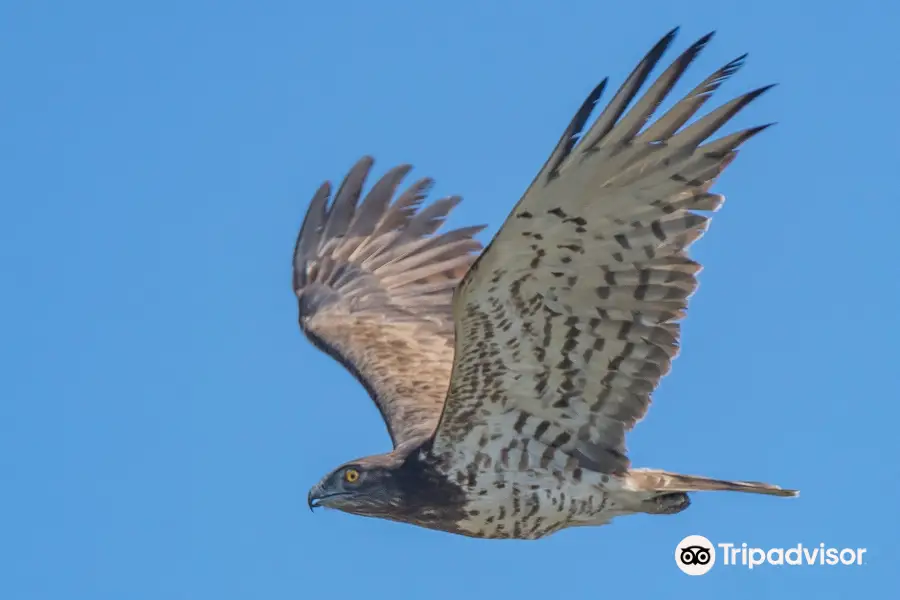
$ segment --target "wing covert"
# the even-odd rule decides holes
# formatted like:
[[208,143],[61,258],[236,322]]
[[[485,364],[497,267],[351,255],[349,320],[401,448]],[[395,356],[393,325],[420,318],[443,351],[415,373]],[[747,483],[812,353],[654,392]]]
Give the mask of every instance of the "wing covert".
[[445,408],[435,435],[432,451],[470,462],[496,436],[507,439],[503,459],[519,469],[557,464],[572,472],[582,468],[619,474],[629,467],[624,436],[647,412],[653,393],[679,351],[680,325],[702,267],[688,256],[688,248],[706,229],[708,217],[700,213],[719,209],[725,197],[707,191],[736,155],[737,147],[766,127],[753,127],[709,142],[709,137],[768,87],[740,96],[684,128],[722,82],[741,68],[743,55],[714,72],[653,123],[650,118],[713,34],[702,37],[673,62],[632,106],[637,94],[675,35],[673,29],[645,56],[587,131],[581,133],[606,81],[590,94],[534,181],[460,285],[453,303],[457,327],[455,363]]
[[350,169],[330,205],[331,185],[326,181],[312,198],[297,239],[293,260],[293,288],[298,299],[299,325],[312,344],[342,364],[365,388],[380,411],[395,447],[409,440],[431,434],[442,409],[452,364],[453,336],[451,300],[454,289],[482,245],[472,237],[484,226],[467,227],[436,233],[461,198],[457,196],[440,199],[425,207],[421,206],[433,182],[428,178],[420,179],[394,198],[396,189],[412,167],[400,164],[383,175],[362,199],[362,189],[374,161],[364,156]]

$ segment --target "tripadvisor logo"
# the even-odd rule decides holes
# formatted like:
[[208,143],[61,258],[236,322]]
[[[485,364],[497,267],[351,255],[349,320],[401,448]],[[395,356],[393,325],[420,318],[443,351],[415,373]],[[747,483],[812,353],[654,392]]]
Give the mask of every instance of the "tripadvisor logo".
[[685,573],[693,576],[707,574],[716,563],[726,566],[741,566],[751,569],[765,565],[784,566],[856,566],[864,564],[864,556],[867,548],[843,548],[827,547],[823,542],[816,546],[805,546],[801,544],[785,548],[772,548],[766,549],[749,546],[745,544],[723,543],[713,544],[707,537],[696,535],[685,537],[675,548],[675,564]]
[[716,564],[716,550],[712,542],[703,536],[691,535],[682,540],[677,546],[675,552],[675,560],[677,565],[684,573],[694,576],[706,574]]

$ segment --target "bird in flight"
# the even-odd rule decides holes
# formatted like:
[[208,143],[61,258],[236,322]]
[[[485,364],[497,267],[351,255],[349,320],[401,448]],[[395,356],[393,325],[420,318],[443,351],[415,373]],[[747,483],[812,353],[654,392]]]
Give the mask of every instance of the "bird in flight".
[[333,470],[309,491],[308,504],[478,538],[538,539],[572,526],[601,525],[628,514],[675,514],[687,509],[691,491],[731,491],[794,497],[798,492],[763,483],[725,480],[632,467],[625,445],[626,434],[646,415],[653,393],[679,351],[680,323],[702,267],[687,254],[725,198],[708,191],[745,142],[768,127],[764,124],[711,140],[722,126],[771,86],[740,95],[686,126],[722,83],[741,68],[746,54],[720,67],[652,123],[652,115],[714,34],[704,36],[680,55],[628,109],[678,30],[666,34],[643,58],[589,127],[584,129],[605,88],[606,79],[588,95],[536,177],[485,249],[474,237],[483,225],[437,232],[461,197],[447,197],[422,206],[432,182],[426,177],[397,193],[410,165],[393,167],[362,195],[373,160],[366,156],[353,166],[332,198],[328,181],[314,194],[299,233],[293,258],[293,287],[298,300],[300,328],[314,345],[341,363],[365,388],[380,411],[394,446],[392,451],[351,461]]

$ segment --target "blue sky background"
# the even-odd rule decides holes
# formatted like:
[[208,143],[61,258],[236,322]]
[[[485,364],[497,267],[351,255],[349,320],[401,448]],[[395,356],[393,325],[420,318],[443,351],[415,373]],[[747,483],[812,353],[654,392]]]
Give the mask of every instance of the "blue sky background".
[[[898,459],[900,291],[896,225],[899,218],[896,5],[880,0],[845,2],[448,2],[132,2],[7,0],[0,5],[0,188],[3,210],[0,369],[0,597],[10,600],[55,599],[508,598],[690,597],[699,598],[863,597],[898,585]],[[719,92],[720,102],[770,81],[781,84],[736,118],[732,129],[770,121],[781,123],[751,142],[717,187],[729,200],[694,253],[706,266],[684,330],[684,351],[629,443],[635,464],[724,477],[760,479],[802,489],[797,501],[714,493],[696,497],[691,510],[674,517],[635,516],[606,527],[570,530],[536,543],[479,541],[331,512],[310,514],[304,503],[308,487],[344,460],[390,448],[377,411],[351,376],[300,337],[290,285],[290,252],[308,200],[323,179],[339,180],[361,154],[376,155],[376,175],[401,161],[438,180],[434,197],[457,192],[466,196],[451,224],[487,223],[492,235],[539,168],[584,95],[606,74],[617,86],[654,42],[676,24],[683,28],[667,60],[712,28],[720,32],[676,90],[684,93],[725,61],[750,51],[748,65]],[[868,547],[865,567],[717,568],[702,578],[687,577],[674,567],[674,546],[687,533],[769,547],[799,544]]]

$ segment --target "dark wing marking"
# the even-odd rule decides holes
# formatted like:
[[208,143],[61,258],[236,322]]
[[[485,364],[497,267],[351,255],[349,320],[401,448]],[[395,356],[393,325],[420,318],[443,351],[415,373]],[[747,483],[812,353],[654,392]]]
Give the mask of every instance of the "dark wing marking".
[[436,234],[450,212],[462,199],[449,196],[424,207],[420,207],[433,181],[421,178],[391,202],[399,184],[412,167],[403,164],[388,171],[360,202],[363,185],[374,160],[365,156],[349,171],[329,207],[330,183],[324,183],[313,197],[298,236],[293,259],[293,286],[298,299],[300,328],[316,346],[337,360],[360,381],[379,408],[395,446],[418,436],[430,435],[440,413],[448,384],[453,355],[451,302],[453,291],[482,245],[472,237],[484,227],[467,227]]
[[458,289],[454,307],[457,331],[455,364],[444,412],[435,434],[433,452],[450,457],[451,464],[466,464],[478,450],[502,438],[505,461],[519,469],[553,464],[569,470],[583,468],[616,473],[628,468],[624,435],[646,414],[653,393],[679,351],[680,321],[696,285],[700,265],[688,257],[688,247],[704,233],[709,218],[697,212],[718,210],[725,198],[707,192],[743,143],[766,127],[753,127],[710,142],[708,138],[767,87],[730,101],[689,126],[682,128],[719,86],[743,64],[742,56],[715,72],[648,127],[652,115],[712,35],[703,37],[676,59],[626,112],[674,36],[673,30],[648,53],[582,137],[582,129],[603,85],[590,94],[538,175]]

